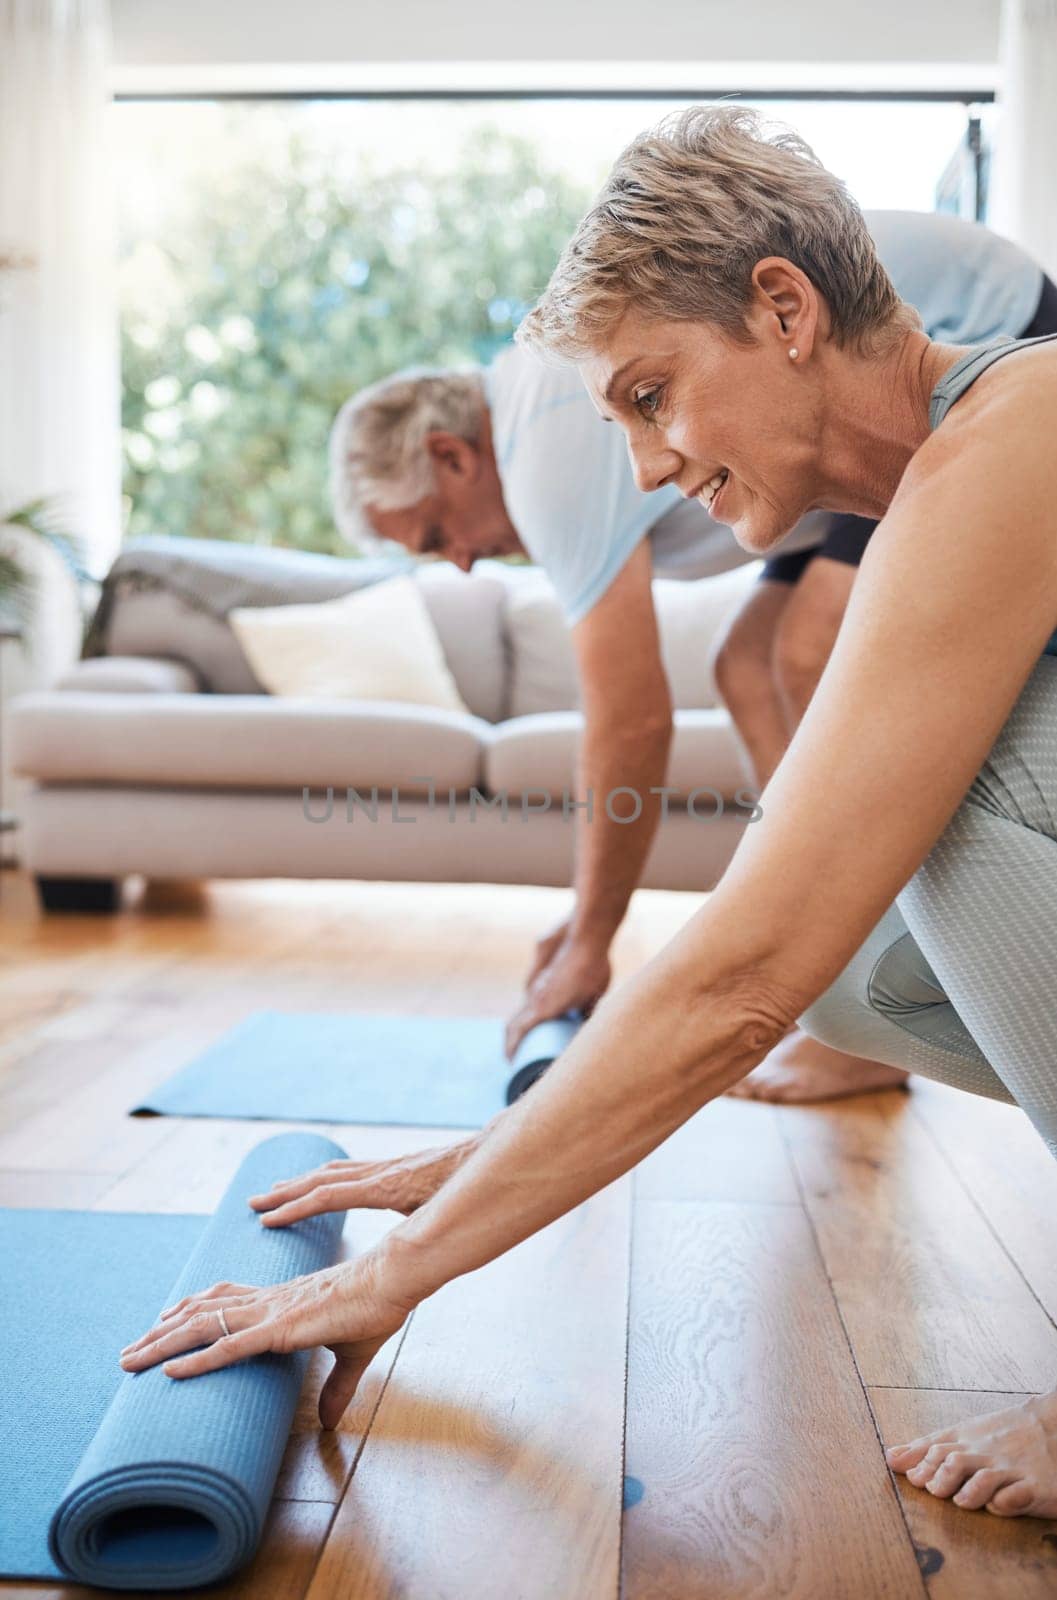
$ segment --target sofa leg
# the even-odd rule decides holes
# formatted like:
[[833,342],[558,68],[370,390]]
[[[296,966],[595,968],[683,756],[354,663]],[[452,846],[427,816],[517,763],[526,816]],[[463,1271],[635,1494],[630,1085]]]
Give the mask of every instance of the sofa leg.
[[35,879],[43,910],[50,912],[113,913],[118,909],[120,902],[121,883],[118,879],[96,878],[52,877],[38,874]]

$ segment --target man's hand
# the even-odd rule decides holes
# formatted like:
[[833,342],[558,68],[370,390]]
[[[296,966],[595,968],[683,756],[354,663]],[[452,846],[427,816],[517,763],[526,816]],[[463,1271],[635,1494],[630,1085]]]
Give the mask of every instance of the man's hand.
[[512,1057],[523,1036],[537,1024],[576,1009],[588,1015],[609,986],[611,969],[607,950],[575,936],[566,920],[537,943],[534,962],[527,979],[525,995],[518,1010],[507,1024],[505,1042],[508,1058]]

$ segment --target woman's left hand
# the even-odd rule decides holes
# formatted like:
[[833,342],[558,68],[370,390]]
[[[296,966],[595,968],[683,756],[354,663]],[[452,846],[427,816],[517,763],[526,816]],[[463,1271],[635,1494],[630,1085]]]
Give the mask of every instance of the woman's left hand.
[[130,1373],[144,1370],[164,1361],[167,1376],[186,1379],[265,1352],[285,1353],[324,1345],[333,1351],[336,1360],[319,1397],[319,1417],[323,1428],[336,1428],[373,1356],[406,1320],[413,1306],[388,1298],[381,1287],[378,1259],[369,1253],[354,1261],[264,1288],[222,1282],[163,1311],[155,1327],[121,1352],[121,1366]]

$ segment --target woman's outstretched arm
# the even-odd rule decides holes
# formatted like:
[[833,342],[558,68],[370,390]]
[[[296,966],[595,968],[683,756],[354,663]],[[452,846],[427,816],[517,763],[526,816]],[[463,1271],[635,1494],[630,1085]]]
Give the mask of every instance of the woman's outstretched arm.
[[497,1123],[430,1202],[388,1236],[389,1280],[415,1299],[500,1253],[630,1168],[692,1113],[754,1066],[795,1019],[832,982],[932,847],[979,770],[1057,621],[1057,484],[1040,407],[1057,422],[1056,397],[1014,385],[925,443],[866,554],[834,652],[813,700],[718,889],[664,951],[607,999],[540,1085]]
[[[1057,619],[1057,529],[1048,441],[1057,422],[1057,399],[1013,387],[1012,398],[994,400],[971,436],[951,423],[920,450],[865,557],[839,638],[811,705],[717,891],[657,957],[605,999],[573,1043],[531,1093],[496,1120],[433,1195],[346,1276],[351,1297],[365,1272],[386,1306],[408,1309],[446,1282],[491,1260],[627,1171],[700,1107],[756,1065],[795,1019],[833,981],[941,834],[1007,718]],[[321,1314],[317,1296],[303,1316],[286,1304],[279,1333],[270,1325],[267,1301],[233,1309],[226,1320],[251,1338],[220,1342],[178,1364],[180,1375],[216,1367],[258,1348],[292,1348],[344,1339],[340,1289]],[[132,1365],[146,1365],[214,1337],[194,1305],[141,1340]]]

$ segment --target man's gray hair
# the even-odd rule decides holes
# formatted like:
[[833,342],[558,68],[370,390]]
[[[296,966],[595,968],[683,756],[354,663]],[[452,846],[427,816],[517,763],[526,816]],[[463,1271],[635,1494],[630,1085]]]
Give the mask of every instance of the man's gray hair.
[[368,509],[397,510],[415,504],[434,490],[435,472],[425,444],[431,432],[448,432],[476,445],[480,437],[486,400],[481,367],[462,369],[415,367],[398,372],[358,392],[340,408],[331,430],[329,447],[331,500],[337,529],[350,544],[369,551],[381,545],[366,515]]

